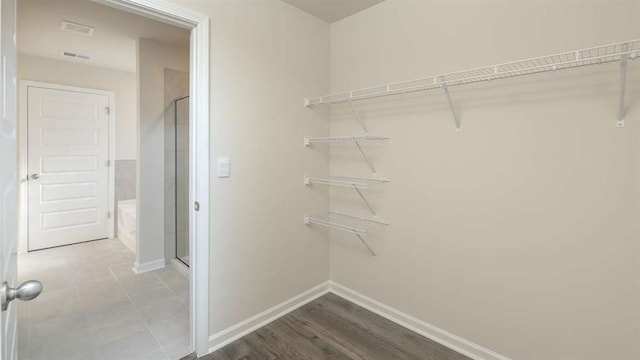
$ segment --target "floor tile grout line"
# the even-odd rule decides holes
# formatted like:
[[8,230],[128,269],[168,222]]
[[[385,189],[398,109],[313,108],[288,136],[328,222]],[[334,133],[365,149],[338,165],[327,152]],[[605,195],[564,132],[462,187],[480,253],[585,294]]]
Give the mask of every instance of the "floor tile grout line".
[[[86,350],[97,359],[107,360],[98,351],[98,343],[93,330],[89,323],[89,319],[93,316],[89,306],[92,302],[86,299],[83,302],[81,289],[84,285],[93,283],[97,284],[104,283],[106,287],[110,288],[112,284],[121,291],[126,300],[122,304],[129,303],[136,314],[140,315],[140,311],[152,305],[141,306],[133,301],[133,297],[124,285],[129,278],[124,274],[120,276],[116,275],[117,267],[130,262],[121,258],[129,258],[129,254],[122,253],[116,248],[115,243],[105,242],[105,246],[81,246],[83,250],[65,252],[57,251],[53,253],[32,258],[35,265],[44,263],[38,258],[47,259],[55,259],[59,262],[54,266],[60,266],[68,272],[87,266],[86,275],[70,276],[73,280],[60,288],[55,290],[63,290],[70,285],[73,296],[78,300],[80,319],[85,322],[80,324],[80,329],[89,331],[91,346]],[[169,359],[169,351],[179,352],[184,340],[182,336],[172,336],[166,346],[160,343],[157,335],[151,327],[164,321],[170,321],[178,315],[175,314],[167,319],[150,324],[145,319],[144,324],[140,331],[148,331],[156,345],[155,349],[135,359],[139,360],[155,352],[161,353]],[[176,305],[180,305],[180,312],[189,311],[189,304],[182,301],[181,295],[170,286],[177,285],[183,280],[172,279],[171,274],[167,277],[160,276],[159,272],[153,271],[146,280],[158,281],[158,288],[168,289],[167,299],[172,298],[176,300]],[[32,336],[33,324],[30,320],[26,328],[26,345],[29,359],[31,355],[29,351],[33,342]],[[96,263],[92,260],[86,258],[86,252],[90,252],[94,255],[100,256],[104,252],[105,256]],[[34,274],[40,271],[51,271],[51,267],[48,265],[42,269],[34,270]],[[33,317],[29,308],[26,315],[29,320]],[[73,262],[70,257],[86,259]],[[116,324],[116,321],[106,321],[110,324]],[[112,343],[122,339],[122,337],[109,343]],[[166,270],[175,272],[174,268]],[[66,249],[81,249],[79,247]],[[182,335],[182,330],[177,332]],[[175,349],[171,349],[175,343]]]
[[[125,295],[129,300],[134,307],[136,311],[136,313],[139,313],[140,309],[141,308],[137,307],[135,303],[131,297],[122,284],[119,279],[115,279],[123,291]],[[150,325],[145,319],[145,324],[146,330],[150,333],[156,344],[157,345],[159,350],[162,351],[162,347],[159,342],[152,330]],[[157,350],[158,349],[155,349],[145,354],[133,360],[138,360],[143,358],[146,356],[151,354]],[[154,274],[156,277],[158,276]]]

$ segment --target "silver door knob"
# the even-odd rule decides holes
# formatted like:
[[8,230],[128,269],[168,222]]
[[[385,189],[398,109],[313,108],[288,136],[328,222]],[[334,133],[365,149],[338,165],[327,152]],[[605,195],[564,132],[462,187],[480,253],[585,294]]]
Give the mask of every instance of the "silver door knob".
[[36,180],[40,178],[39,174],[33,174],[29,177],[31,177],[31,179]]
[[0,290],[0,294],[2,305],[2,310],[6,311],[10,302],[16,299],[27,301],[35,299],[42,292],[43,286],[39,281],[34,280],[30,280],[23,283],[17,288],[13,288],[9,287],[7,282],[4,282]]

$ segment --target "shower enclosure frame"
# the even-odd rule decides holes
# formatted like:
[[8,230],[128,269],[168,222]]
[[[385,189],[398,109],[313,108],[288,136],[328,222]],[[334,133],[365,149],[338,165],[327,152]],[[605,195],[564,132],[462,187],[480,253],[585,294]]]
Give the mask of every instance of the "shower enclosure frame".
[[[174,203],[176,208],[174,213],[175,235],[174,244],[175,242],[175,258],[181,263],[188,267],[191,267],[189,261],[185,261],[179,254],[179,224],[178,217],[180,212],[184,210],[186,211],[187,220],[189,219],[188,206],[184,209],[179,208],[178,193],[179,189],[178,188],[178,144],[179,140],[178,129],[178,102],[190,98],[190,94],[182,97],[174,99],[174,144],[175,148],[174,153],[174,162],[175,166],[174,177]],[[189,230],[187,225],[186,233],[187,231],[187,246],[189,246]],[[189,137],[187,140],[187,146],[189,143]],[[190,136],[188,132],[186,136]],[[187,170],[187,177],[189,175]],[[189,255],[187,251],[187,258]]]

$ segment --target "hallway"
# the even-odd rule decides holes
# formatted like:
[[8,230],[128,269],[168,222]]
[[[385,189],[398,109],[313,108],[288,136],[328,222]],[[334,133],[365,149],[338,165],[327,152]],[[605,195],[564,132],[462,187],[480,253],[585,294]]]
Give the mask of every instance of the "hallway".
[[137,275],[132,272],[134,256],[118,239],[109,239],[44,250],[18,256],[18,272],[20,281],[35,279],[43,282],[44,290],[40,297],[30,302],[19,302],[19,348],[20,360],[176,360],[189,353],[189,305],[188,280],[170,266],[158,271]]

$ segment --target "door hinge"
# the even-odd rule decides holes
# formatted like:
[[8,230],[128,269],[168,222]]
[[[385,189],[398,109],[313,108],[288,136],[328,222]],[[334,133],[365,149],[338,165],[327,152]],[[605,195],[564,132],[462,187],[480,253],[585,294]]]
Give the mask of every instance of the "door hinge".
[[110,219],[111,217],[111,211],[108,211],[107,214],[107,219]]
[[106,165],[107,163],[107,167],[110,167],[111,165],[111,160],[107,160]]
[[194,206],[195,211],[199,211],[200,209],[200,205],[198,201],[195,201]]
[[111,109],[110,107],[105,107],[105,111],[107,115],[110,115]]

